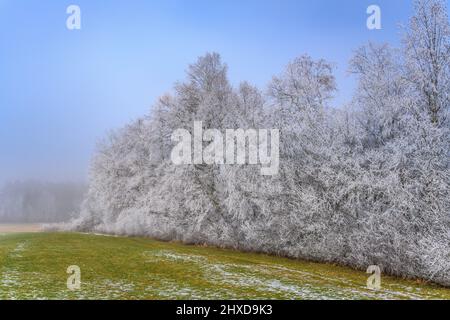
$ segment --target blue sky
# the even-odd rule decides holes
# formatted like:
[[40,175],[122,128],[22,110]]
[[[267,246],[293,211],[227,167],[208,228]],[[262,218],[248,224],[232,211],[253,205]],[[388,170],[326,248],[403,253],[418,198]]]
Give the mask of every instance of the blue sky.
[[[83,180],[96,142],[110,129],[116,128],[147,112],[158,96],[170,90],[175,81],[182,80],[188,64],[207,51],[218,51],[229,66],[229,76],[234,85],[245,79],[263,88],[292,58],[304,53],[335,63],[339,92],[332,104],[338,107],[350,99],[354,80],[346,74],[347,64],[354,50],[368,41],[399,43],[400,36],[399,23],[406,23],[412,8],[412,1],[390,0],[317,0],[311,1],[199,0],[169,1],[117,0],[39,0],[0,0],[0,181],[30,178],[53,180]],[[369,31],[366,27],[366,8],[371,4],[378,4],[382,11],[382,30]],[[66,8],[71,4],[80,5],[82,29],[71,31],[66,28]]]

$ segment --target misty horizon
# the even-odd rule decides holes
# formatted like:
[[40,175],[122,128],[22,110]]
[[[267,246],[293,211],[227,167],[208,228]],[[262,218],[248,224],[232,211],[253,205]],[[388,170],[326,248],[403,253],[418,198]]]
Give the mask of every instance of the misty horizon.
[[272,309],[273,300],[343,300],[450,299],[450,0],[373,1],[369,0],[266,1],[150,0],[78,1],[38,1],[0,0],[0,243],[0,300],[178,300],[162,308],[167,315],[206,317],[248,315],[272,316],[285,309],[282,301]]

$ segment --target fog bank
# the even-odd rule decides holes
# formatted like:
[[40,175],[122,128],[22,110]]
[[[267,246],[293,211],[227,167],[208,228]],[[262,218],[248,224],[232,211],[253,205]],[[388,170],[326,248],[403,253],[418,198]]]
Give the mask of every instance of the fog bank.
[[39,223],[62,222],[69,220],[72,216],[78,212],[82,201],[85,189],[84,185],[79,183],[66,182],[62,183],[35,181],[30,180],[26,181],[7,183],[0,189],[0,223]]

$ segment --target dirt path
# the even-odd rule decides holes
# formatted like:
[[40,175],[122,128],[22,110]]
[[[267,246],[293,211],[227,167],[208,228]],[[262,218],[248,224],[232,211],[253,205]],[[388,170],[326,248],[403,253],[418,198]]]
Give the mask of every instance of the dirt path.
[[42,231],[42,225],[40,224],[0,224],[0,234],[5,233],[23,233],[38,232]]

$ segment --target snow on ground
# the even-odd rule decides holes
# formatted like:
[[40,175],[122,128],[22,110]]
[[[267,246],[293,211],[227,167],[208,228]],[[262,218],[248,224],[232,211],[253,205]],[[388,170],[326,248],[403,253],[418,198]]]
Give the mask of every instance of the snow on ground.
[[198,255],[189,255],[162,250],[143,252],[148,262],[166,260],[196,264],[199,269],[203,271],[204,276],[209,281],[217,283],[217,289],[213,292],[200,291],[166,279],[164,283],[164,289],[159,292],[163,297],[188,297],[196,299],[201,297],[211,299],[227,296],[224,287],[236,287],[254,289],[260,298],[269,298],[275,294],[282,295],[288,299],[365,299],[378,298],[391,300],[400,298],[415,299],[433,298],[422,295],[419,289],[398,285],[394,288],[386,287],[376,292],[367,289],[365,283],[354,283],[344,278],[328,277],[319,273],[301,271],[274,264],[268,265],[221,263],[210,263],[207,257]]

